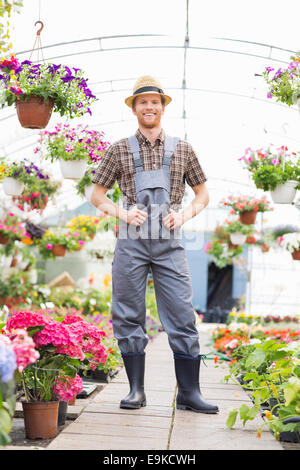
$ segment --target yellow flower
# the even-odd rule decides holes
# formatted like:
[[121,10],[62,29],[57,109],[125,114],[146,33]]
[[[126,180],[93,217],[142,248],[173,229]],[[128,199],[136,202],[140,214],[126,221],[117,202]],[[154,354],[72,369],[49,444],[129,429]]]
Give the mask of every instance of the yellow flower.
[[110,283],[112,279],[112,275],[110,274],[106,274],[103,281],[103,285],[106,287],[109,287],[110,285]]
[[265,410],[264,413],[267,419],[270,420],[272,419],[272,414],[269,410]]
[[30,245],[33,244],[33,240],[30,238],[25,238],[21,239],[21,242],[26,245]]

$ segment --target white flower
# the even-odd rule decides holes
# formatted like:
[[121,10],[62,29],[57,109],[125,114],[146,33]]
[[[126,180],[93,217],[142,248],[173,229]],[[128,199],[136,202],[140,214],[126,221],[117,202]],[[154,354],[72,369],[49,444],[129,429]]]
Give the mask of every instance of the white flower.
[[253,344],[257,344],[262,343],[260,342],[262,341],[257,338],[254,338],[250,339],[250,340],[248,344],[253,345]]
[[300,232],[295,232],[293,233],[288,233],[283,235],[281,243],[281,246],[286,249],[290,252],[294,252],[295,251],[300,250]]

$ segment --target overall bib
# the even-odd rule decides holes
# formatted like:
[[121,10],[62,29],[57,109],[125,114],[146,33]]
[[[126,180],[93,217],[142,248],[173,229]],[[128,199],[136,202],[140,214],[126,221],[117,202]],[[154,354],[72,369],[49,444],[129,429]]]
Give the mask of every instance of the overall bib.
[[176,354],[194,358],[199,356],[200,351],[198,334],[195,324],[195,317],[192,302],[192,288],[188,265],[184,249],[180,241],[180,230],[171,231],[165,227],[162,222],[163,217],[169,213],[170,205],[170,162],[179,139],[166,136],[164,144],[164,154],[161,169],[144,171],[139,149],[138,139],[134,136],[128,139],[136,171],[135,176],[136,204],[139,209],[149,212],[147,222],[138,227],[119,221],[119,234],[115,250],[112,269],[113,313],[112,317],[114,333],[123,356],[143,354],[149,339],[146,330],[146,316],[145,295],[148,273],[151,268],[155,290],[158,313],[163,327],[167,334],[171,349]]

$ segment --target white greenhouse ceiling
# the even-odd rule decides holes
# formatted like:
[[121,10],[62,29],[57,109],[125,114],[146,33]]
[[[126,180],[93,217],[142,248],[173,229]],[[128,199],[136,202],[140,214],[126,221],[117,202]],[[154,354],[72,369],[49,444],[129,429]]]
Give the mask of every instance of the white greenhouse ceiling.
[[[208,179],[212,207],[217,206],[218,201],[230,191],[256,192],[246,172],[242,169],[238,159],[248,146],[259,147],[270,144],[286,145],[293,150],[300,150],[300,139],[299,135],[300,117],[298,108],[285,106],[267,98],[267,88],[262,78],[258,76],[268,65],[278,69],[289,63],[289,57],[299,49],[299,28],[300,4],[294,0],[280,1],[268,1],[212,0],[208,3],[197,0],[126,0],[89,0],[85,2],[78,0],[25,0],[20,14],[14,14],[11,23],[13,27],[11,34],[14,50],[20,60],[29,59],[38,27],[33,25],[38,19],[44,22],[44,28],[41,34],[44,60],[84,69],[89,86],[99,100],[92,105],[92,115],[69,121],[74,125],[81,122],[104,132],[109,142],[134,134],[137,126],[135,118],[123,100],[131,93],[133,84],[140,75],[151,74],[160,79],[163,89],[174,99],[165,111],[163,126],[166,132],[189,140],[195,149]],[[13,107],[0,110],[0,153],[10,159],[34,158],[33,150],[37,143],[38,132],[21,128]],[[60,205],[79,205],[83,201],[75,198],[72,183],[64,183],[64,194],[59,201]],[[62,120],[59,115],[53,115],[48,126],[49,130]],[[292,208],[294,216],[300,218],[300,211]],[[31,60],[38,60],[37,54],[34,50]]]

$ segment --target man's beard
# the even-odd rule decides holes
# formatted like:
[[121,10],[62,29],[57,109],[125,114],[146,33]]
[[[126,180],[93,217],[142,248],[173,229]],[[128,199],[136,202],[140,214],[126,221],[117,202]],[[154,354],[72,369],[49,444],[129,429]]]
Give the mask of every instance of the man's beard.
[[145,128],[151,129],[159,126],[161,119],[161,115],[157,115],[154,120],[153,122],[147,122],[147,120],[143,118],[140,121],[140,122],[143,126]]

